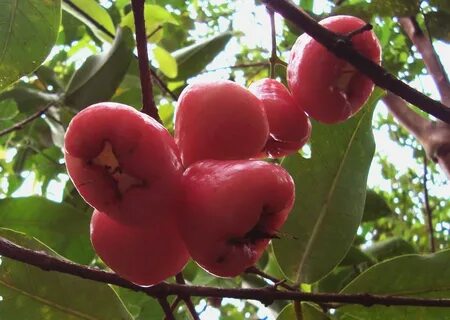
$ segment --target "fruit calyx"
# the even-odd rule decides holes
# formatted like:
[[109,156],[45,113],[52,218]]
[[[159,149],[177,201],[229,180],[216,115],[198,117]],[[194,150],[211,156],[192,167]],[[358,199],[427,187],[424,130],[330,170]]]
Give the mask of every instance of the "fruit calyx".
[[100,167],[110,175],[114,183],[115,188],[117,189],[118,195],[120,197],[126,192],[130,189],[136,187],[145,187],[146,183],[145,179],[138,178],[123,171],[120,165],[119,160],[116,156],[113,149],[111,144],[109,141],[105,141],[104,146],[101,152],[94,158],[90,160],[87,160],[87,164]]

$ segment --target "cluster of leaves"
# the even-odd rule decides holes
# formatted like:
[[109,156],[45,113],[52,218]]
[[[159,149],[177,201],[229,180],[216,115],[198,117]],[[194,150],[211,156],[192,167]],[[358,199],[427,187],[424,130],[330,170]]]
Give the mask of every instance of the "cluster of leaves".
[[[141,90],[133,37],[134,24],[129,0],[102,1],[103,7],[97,0],[27,0],[22,2],[4,1],[0,5],[0,61],[0,235],[26,247],[84,264],[105,267],[95,256],[89,242],[89,218],[92,211],[79,196],[65,174],[62,148],[65,129],[73,115],[89,104],[107,100],[123,103],[140,108]],[[281,163],[295,178],[297,191],[296,205],[281,235],[257,266],[271,275],[302,286],[303,291],[323,292],[403,294],[432,297],[448,297],[450,253],[446,251],[424,257],[409,254],[428,252],[427,228],[424,221],[423,173],[411,169],[401,172],[385,157],[375,155],[382,168],[382,175],[392,186],[390,190],[366,190],[367,175],[375,150],[373,135],[372,114],[383,92],[376,90],[364,110],[345,124],[330,126],[314,123],[309,156],[305,153],[285,158]],[[267,48],[247,45],[245,35],[232,31],[238,5],[226,2],[163,0],[146,2],[145,17],[153,71],[175,95],[183,89],[188,80],[203,73],[215,58],[225,55],[237,65],[266,62],[269,55]],[[164,316],[157,301],[143,294],[95,283],[72,276],[43,271],[2,257],[0,269],[0,314],[6,319],[160,319]],[[383,47],[383,67],[408,82],[424,72],[424,64],[398,26],[394,16],[417,15],[419,22],[437,38],[447,42],[450,31],[443,22],[450,13],[447,0],[417,1],[381,1],[348,0],[339,5],[330,4],[334,14],[353,14],[372,22]],[[312,304],[303,304],[304,319],[419,319],[423,314],[428,319],[442,319],[448,310],[413,307],[376,307],[334,306],[337,310],[325,311]],[[190,262],[184,271],[186,280],[194,284],[221,287],[264,286],[268,283],[248,273],[234,279],[222,279],[211,276]],[[418,144],[389,117],[377,117],[374,129],[388,128],[392,138],[402,149],[411,149],[418,167],[423,167],[423,152]],[[217,309],[222,319],[255,318],[258,307],[243,301],[239,307],[226,301],[196,298],[193,303]],[[448,216],[450,205],[442,196],[430,195],[438,249],[445,249],[449,241]],[[155,96],[163,122],[171,131],[175,103],[164,87],[155,86]],[[229,79],[244,79],[246,84],[268,75],[268,69],[263,63],[244,68],[230,68],[225,71]],[[286,57],[292,44],[301,31],[286,22],[278,39],[279,56]],[[282,301],[271,304],[270,309],[281,319],[293,319],[293,307]],[[6,134],[1,132],[31,116],[47,105],[49,110],[44,115]],[[434,164],[428,164],[428,184],[439,183],[439,176]],[[299,3],[308,11],[313,10],[314,0],[303,0]],[[277,76],[285,82],[285,68],[278,65]],[[177,317],[186,317],[184,306],[177,309]],[[267,35],[269,30],[254,30]],[[229,50],[228,42],[238,49]]]

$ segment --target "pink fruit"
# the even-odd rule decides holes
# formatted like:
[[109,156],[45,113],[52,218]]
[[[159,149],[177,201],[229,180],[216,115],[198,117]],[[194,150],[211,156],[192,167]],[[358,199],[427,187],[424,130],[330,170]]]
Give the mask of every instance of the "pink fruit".
[[273,79],[265,78],[253,83],[248,89],[261,100],[268,119],[269,125],[270,135],[265,148],[267,153],[273,157],[281,157],[297,151],[308,141],[311,131],[311,124],[306,114],[297,104],[285,86],[279,82]]
[[244,159],[254,157],[260,154],[264,147],[268,138],[269,130],[266,116],[259,100],[247,89],[231,81],[224,80],[191,84],[184,89],[179,99],[175,117],[175,139],[179,147],[183,163],[186,167],[199,160],[212,159],[221,160]]
[[[336,123],[344,121],[361,109],[373,90],[374,86],[373,82],[347,62],[340,59],[315,40],[305,33],[300,36],[292,48],[287,70],[288,83],[291,93],[300,106],[308,115],[316,120],[326,123]],[[351,39],[351,43],[356,50],[369,59],[379,64],[381,60],[381,48],[378,40],[373,31],[365,31],[355,35]],[[366,24],[363,20],[350,16],[333,16],[320,21],[322,26],[338,34],[346,34],[359,29]]]
[[109,267],[124,278],[139,285],[153,285],[163,281],[167,278],[175,275],[182,270],[189,258],[187,251],[176,227],[176,223],[173,218],[156,220],[151,224],[143,226],[128,226],[120,223],[103,213],[95,210],[91,222],[91,241],[96,252]]
[[189,252],[194,260],[207,271],[218,276],[227,277],[236,276],[252,265],[259,259],[271,238],[276,237],[278,231],[285,221],[293,205],[295,194],[293,181],[289,174],[280,166],[261,161],[248,160],[230,161],[224,161],[206,160],[197,162],[188,168],[184,174],[183,183],[185,190],[185,209],[179,215],[180,230]]
[[171,214],[179,208],[180,183],[183,169],[181,163],[177,147],[173,139],[166,129],[150,117],[128,106],[114,103],[100,103],[84,109],[73,118],[67,130],[65,137],[65,159],[68,172],[75,186],[85,201],[98,210],[106,213],[123,223],[140,224],[149,218],[152,222],[155,216],[163,217]]

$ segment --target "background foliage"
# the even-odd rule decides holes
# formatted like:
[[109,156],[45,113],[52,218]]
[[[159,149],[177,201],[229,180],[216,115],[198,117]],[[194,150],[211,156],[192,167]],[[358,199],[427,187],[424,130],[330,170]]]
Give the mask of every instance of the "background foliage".
[[[426,165],[436,244],[439,251],[448,248],[450,233],[450,208],[448,183],[433,163],[425,163],[424,151],[418,142],[394,121],[382,106],[375,107],[383,93],[376,90],[363,112],[345,124],[327,127],[314,122],[312,141],[301,153],[284,159],[282,163],[294,177],[297,187],[297,203],[283,231],[285,235],[272,246],[258,266],[271,275],[303,284],[302,289],[317,292],[368,292],[449,297],[449,251],[423,257],[409,254],[429,253],[429,242],[426,223],[423,176]],[[79,196],[65,173],[62,149],[65,129],[73,115],[90,103],[108,100],[122,102],[140,109],[141,98],[139,77],[132,33],[133,19],[129,0],[106,1],[86,0],[28,0],[0,2],[0,91],[0,130],[7,129],[46,107],[45,115],[11,132],[0,132],[0,235],[17,243],[80,263],[106,267],[95,256],[89,242],[89,218],[92,211]],[[260,21],[264,8],[257,2],[159,0],[147,1],[145,13],[153,70],[175,95],[193,78],[228,78],[246,85],[268,75],[269,39],[268,25]],[[164,315],[156,301],[144,295],[51,272],[46,272],[3,258],[0,267],[0,318],[8,319],[161,319]],[[383,47],[383,67],[405,81],[417,83],[426,72],[422,60],[398,25],[396,16],[415,16],[424,30],[428,30],[434,40],[450,42],[450,7],[447,0],[410,1],[347,0],[338,5],[328,0],[329,13],[313,13],[314,0],[301,0],[300,4],[318,20],[330,14],[349,14],[358,16],[372,23]],[[450,319],[448,309],[378,307],[374,308],[346,306],[326,314],[314,305],[303,304],[304,319]],[[270,317],[293,319],[293,307],[281,302],[273,303],[269,310],[250,302],[196,298],[199,313],[215,312],[222,319],[253,319]],[[267,285],[262,280],[248,274],[232,279],[217,279],[190,262],[184,271],[186,279],[193,284],[231,287]],[[286,60],[291,46],[301,31],[280,19],[277,23],[278,54]],[[175,101],[160,86],[155,86],[155,97],[163,123],[171,131]],[[388,144],[400,153],[411,155],[408,164],[400,167],[392,154],[375,151],[372,130],[377,144]],[[285,68],[278,66],[276,75],[285,83]],[[186,318],[186,310],[182,305],[177,311],[177,318]],[[366,181],[371,161],[370,188],[366,191]]]

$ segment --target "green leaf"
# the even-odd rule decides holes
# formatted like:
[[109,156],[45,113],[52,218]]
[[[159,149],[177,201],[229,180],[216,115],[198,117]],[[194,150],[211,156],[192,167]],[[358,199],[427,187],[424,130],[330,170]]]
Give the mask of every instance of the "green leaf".
[[336,293],[340,291],[351,281],[360,273],[356,267],[352,266],[345,266],[343,267],[338,267],[336,268],[324,278],[323,278],[314,285],[315,291],[322,292],[332,293]]
[[360,250],[359,248],[352,246],[347,253],[345,257],[341,262],[340,265],[343,266],[354,266],[362,264],[371,264],[375,263],[375,260],[374,260],[369,256],[365,253]]
[[171,54],[163,48],[159,46],[155,46],[153,49],[153,53],[156,61],[158,62],[159,70],[165,75],[170,78],[175,78],[177,75],[178,71],[177,62]]
[[438,12],[430,12],[425,15],[425,17],[428,27],[433,38],[450,43],[450,27],[448,26],[448,22],[450,18],[450,12],[446,11],[440,11]]
[[232,32],[225,32],[203,41],[178,50],[172,53],[172,56],[176,59],[178,66],[178,73],[177,80],[186,79],[195,75],[202,71],[224,48],[232,36]]
[[26,86],[17,86],[12,89],[1,93],[0,94],[0,100],[13,99],[17,104],[20,112],[27,113],[32,113],[36,112],[38,108],[41,108],[48,103],[52,102],[57,103],[59,99],[59,95],[55,94],[43,92]]
[[373,190],[369,189],[366,194],[366,198],[363,217],[362,220],[364,222],[376,220],[382,217],[391,216],[393,215],[393,212],[389,206],[384,198],[379,194]]
[[70,106],[80,109],[97,102],[109,100],[113,95],[126,73],[132,57],[132,35],[129,29],[119,30],[112,46],[110,50],[98,55],[89,57],[81,67],[74,74],[68,85],[65,103]]
[[0,200],[0,227],[16,230],[25,233],[30,236],[37,238],[47,244],[54,250],[67,258],[80,263],[89,263],[94,256],[89,237],[89,227],[90,217],[84,212],[78,210],[66,204],[53,202],[45,198],[33,196],[34,197],[16,198],[9,198]]
[[362,110],[352,118],[343,123],[335,125],[326,125],[314,122],[312,131],[311,144],[312,155],[311,159],[306,159],[297,154],[286,158],[282,164],[288,171],[294,179],[296,187],[296,200],[292,211],[282,231],[295,237],[297,240],[287,239],[274,240],[274,252],[284,274],[294,282],[301,282],[312,283],[322,278],[336,266],[344,257],[351,245],[362,217],[366,191],[367,176],[375,148],[371,126],[372,114],[376,103],[381,96],[381,90],[377,90],[372,96]]
[[[178,22],[172,14],[164,8],[158,5],[152,4],[146,4],[144,8],[144,14],[146,30],[146,34],[151,36],[148,40],[153,43],[157,43],[162,39],[163,35],[163,29],[161,29],[161,26],[166,23],[170,23],[176,25],[180,24]],[[130,12],[122,18],[121,25],[129,27],[133,32],[135,29],[134,20],[134,16],[132,12]]]
[[0,91],[19,79],[21,77],[32,72],[45,60],[56,41],[61,17],[61,0],[26,0],[22,1],[14,0],[0,1]]
[[379,16],[393,17],[391,16],[401,17],[414,16],[418,13],[420,8],[418,0],[372,0],[370,6],[372,11],[376,12]]
[[308,11],[312,11],[313,9],[314,4],[314,0],[300,0],[300,4],[299,4],[304,10]]
[[[407,255],[387,260],[371,267],[351,282],[342,292],[348,294],[360,293],[381,294],[441,298],[450,298],[450,250],[446,250],[435,254],[425,255]],[[341,319],[361,319],[382,320],[386,319],[407,320],[425,319],[429,320],[440,319],[449,319],[450,312],[450,308],[403,307],[383,306],[373,306],[369,308],[361,306],[352,306],[348,305],[337,309]]]
[[133,316],[135,320],[164,319],[164,313],[156,299],[148,296],[147,294],[141,292],[137,292],[123,288],[119,287],[113,287],[127,308]]
[[[0,268],[0,291],[3,298],[0,304],[0,312],[2,319],[51,320],[95,320],[132,320],[132,318],[114,291],[108,285],[57,272],[49,272],[8,258],[2,257]],[[8,230],[0,229],[0,236],[27,248],[43,252],[53,256],[58,256],[42,243],[30,237]]]
[[7,99],[5,100],[0,100],[0,121],[3,120],[8,120],[12,119],[19,114],[18,106],[17,106],[16,102],[12,99]]
[[449,13],[450,13],[450,2],[447,0],[430,0],[429,2],[431,6],[435,6],[437,9],[437,11],[439,11],[443,10]]
[[[313,304],[309,303],[302,302],[301,304],[303,320],[330,320],[330,318]],[[278,316],[276,320],[291,320],[298,319],[295,313],[295,310],[293,304],[290,304],[284,308]]]
[[393,238],[378,242],[365,249],[364,252],[369,255],[380,261],[384,260],[401,255],[408,254],[417,253],[417,251],[410,243],[399,237]]
[[[115,34],[115,27],[113,22],[111,18],[106,9],[96,2],[98,1],[90,0],[69,0],[67,1],[63,1],[63,9],[71,14],[89,27],[98,38],[106,42],[112,42],[113,38]],[[98,25],[102,26],[107,32],[102,31]],[[92,20],[97,23],[92,23]]]

